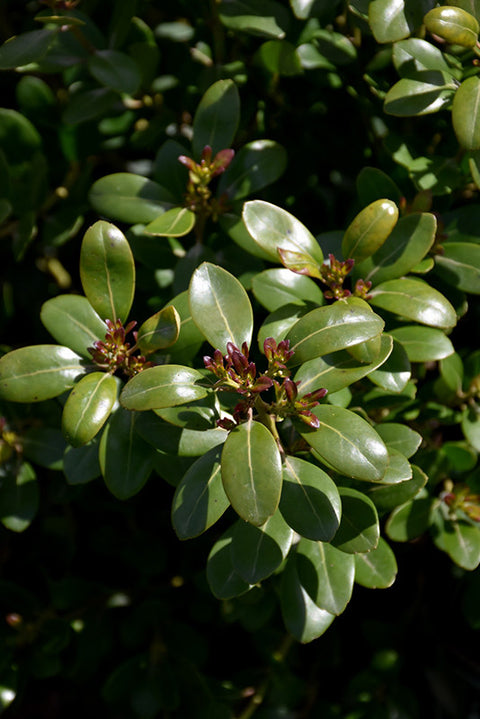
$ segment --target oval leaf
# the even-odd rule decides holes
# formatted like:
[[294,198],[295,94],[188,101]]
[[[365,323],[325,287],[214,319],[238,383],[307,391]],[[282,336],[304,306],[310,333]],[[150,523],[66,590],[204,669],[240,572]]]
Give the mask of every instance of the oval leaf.
[[373,202],[363,209],[350,224],[345,233],[342,242],[342,251],[344,258],[352,258],[358,263],[375,253],[383,244],[392,231],[398,219],[399,213],[397,205],[389,199],[381,199]]
[[372,501],[365,495],[352,488],[340,487],[339,491],[342,503],[342,517],[340,527],[332,541],[334,546],[344,552],[351,554],[369,552],[377,546],[380,537],[379,530],[378,514]]
[[103,340],[107,331],[107,327],[92,307],[86,297],[75,295],[60,295],[45,302],[42,306],[40,317],[43,324],[56,341],[68,347],[82,356],[92,358],[86,347],[92,346],[95,341]]
[[467,292],[475,294],[480,294],[480,246],[469,242],[446,242],[443,246],[443,253],[435,256],[435,272],[446,282],[458,289]]
[[194,155],[199,159],[205,146],[210,146],[214,155],[220,151],[230,147],[235,136],[240,118],[240,100],[237,87],[231,79],[218,81],[209,87],[198,105],[193,122],[193,147]]
[[114,377],[102,372],[94,372],[81,378],[69,395],[64,407],[62,417],[62,430],[65,438],[72,446],[77,447],[84,445],[94,437],[108,419],[117,397],[117,383]]
[[189,295],[190,308],[194,322],[204,335],[207,340],[215,349],[220,349],[225,355],[227,343],[231,342],[240,349],[244,341],[250,346],[253,329],[253,312],[247,293],[239,281],[232,275],[222,268],[205,261],[195,271],[190,282]]
[[262,525],[258,527],[240,520],[235,524],[231,547],[232,561],[235,572],[250,584],[257,584],[271,575],[280,565],[288,554],[294,534],[292,530],[284,520],[278,510]]
[[143,354],[148,354],[154,351],[167,348],[174,344],[178,337],[180,329],[180,317],[173,305],[169,305],[155,314],[144,322],[139,329],[137,335],[137,343],[139,348]]
[[147,223],[153,221],[170,207],[174,199],[167,190],[157,183],[142,176],[131,173],[115,173],[101,178],[94,183],[89,193],[89,199],[94,209],[99,213],[113,219],[132,224],[139,223]]
[[280,453],[274,438],[265,426],[250,419],[236,428],[229,434],[223,448],[221,463],[223,486],[232,506],[242,519],[257,526],[264,524],[270,516],[274,514],[279,504],[282,485],[282,470]]
[[88,68],[92,76],[101,84],[118,92],[125,93],[132,95],[137,91],[141,81],[141,74],[137,63],[125,53],[110,49],[100,50],[97,49],[88,59]]
[[317,606],[310,597],[307,591],[300,581],[297,570],[295,558],[291,557],[287,563],[286,567],[282,574],[281,593],[280,591],[282,613],[285,624],[288,630],[299,642],[306,643],[312,641],[322,635],[333,622],[335,615]]
[[354,558],[355,562],[355,582],[365,587],[372,588],[386,588],[390,586],[394,583],[397,572],[397,565],[394,553],[384,539],[380,537],[378,544],[376,548],[367,553],[357,553]]
[[207,389],[200,385],[204,378],[202,374],[197,370],[179,365],[161,365],[154,367],[148,368],[139,373],[129,380],[122,392],[120,399],[122,406],[130,410],[137,410],[160,409],[185,404],[207,396]]
[[147,225],[143,231],[148,235],[159,236],[178,237],[187,235],[194,227],[196,218],[194,213],[187,208],[181,207],[175,207],[168,210]]
[[477,44],[479,29],[479,25],[475,17],[460,7],[454,7],[448,6],[434,8],[427,13],[424,18],[424,24],[429,32],[440,37],[449,43],[469,48],[473,47]]
[[410,362],[427,362],[442,359],[448,356],[454,352],[454,348],[448,337],[440,330],[436,328],[410,325],[398,328],[390,332],[394,339],[401,343],[405,351]]
[[309,277],[295,273],[285,268],[275,268],[266,270],[255,275],[252,279],[252,289],[257,300],[271,313],[288,304],[303,304],[307,302],[311,302],[317,305],[324,305],[323,293],[317,284]]
[[316,605],[333,614],[338,615],[343,612],[352,595],[355,573],[355,560],[354,556],[343,552],[327,543],[310,541],[302,538],[297,546],[296,562],[299,579]]
[[412,478],[406,481],[393,485],[375,484],[367,492],[380,513],[390,512],[400,505],[408,502],[416,496],[425,485],[428,479],[426,474],[419,468],[412,464]]
[[439,292],[422,280],[414,278],[402,278],[384,282],[374,288],[370,294],[370,303],[376,307],[379,307],[392,313],[423,324],[444,329],[452,328],[456,324],[457,318],[455,310],[448,300]]
[[208,583],[213,594],[219,599],[227,600],[243,594],[251,589],[251,585],[244,581],[235,571],[233,567],[231,550],[232,538],[234,528],[231,526],[213,546],[208,558],[206,572]]
[[133,257],[129,244],[122,232],[113,225],[104,221],[99,221],[87,230],[82,242],[80,258],[80,277],[87,298],[94,309],[102,319],[109,319],[115,322],[118,318],[123,322],[127,319],[133,300],[135,285],[135,269]]
[[471,151],[480,149],[480,79],[476,76],[472,76],[463,81],[455,94],[452,107],[452,119],[453,127],[459,143],[463,149]]
[[286,167],[287,158],[285,149],[279,144],[271,140],[257,140],[247,144],[242,147],[227,170],[221,175],[218,188],[219,197],[225,192],[230,199],[241,199],[255,192],[276,181],[283,173]]

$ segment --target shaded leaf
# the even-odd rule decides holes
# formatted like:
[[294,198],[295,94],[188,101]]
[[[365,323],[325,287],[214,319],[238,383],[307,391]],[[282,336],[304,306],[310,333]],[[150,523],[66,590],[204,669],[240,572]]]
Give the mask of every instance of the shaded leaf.
[[285,149],[279,144],[271,140],[256,140],[243,146],[225,172],[221,175],[218,187],[218,196],[226,193],[229,198],[239,200],[275,182],[283,173],[286,167],[287,158]]
[[443,253],[435,255],[435,272],[446,282],[463,291],[475,294],[480,294],[480,246],[472,243],[464,242],[446,242],[443,246]]
[[2,478],[0,497],[0,522],[8,529],[15,532],[22,532],[29,526],[38,511],[39,501],[39,491],[35,471],[29,463],[23,461],[15,471]]
[[213,546],[208,558],[206,572],[207,580],[211,590],[215,597],[226,600],[243,594],[250,590],[251,586],[240,577],[233,568],[231,548],[234,527],[230,527]]
[[380,513],[390,512],[397,507],[408,502],[416,496],[425,485],[428,479],[427,475],[418,467],[412,464],[412,478],[406,481],[391,485],[378,484],[374,485],[367,490],[367,494],[373,502]]
[[416,538],[423,534],[431,524],[436,501],[428,497],[420,497],[400,506],[393,510],[385,526],[385,530],[388,537],[395,541],[405,542]]
[[386,588],[390,586],[394,583],[398,569],[394,553],[384,539],[380,536],[378,546],[367,553],[357,553],[354,558],[355,562],[355,582],[365,587],[372,588]]
[[444,517],[439,510],[435,515],[435,520],[432,527],[432,532],[435,545],[440,549],[448,554],[453,561],[459,566],[470,571],[476,569],[480,562],[480,528],[460,519],[449,519]]
[[404,390],[411,376],[411,366],[406,352],[402,345],[394,339],[392,351],[383,364],[378,368],[369,373],[368,378],[375,384],[387,391],[398,393]]
[[475,75],[464,80],[456,92],[453,100],[452,111],[452,119],[453,127],[459,143],[463,149],[471,151],[480,149],[480,79]]
[[144,231],[146,235],[161,236],[178,237],[187,235],[195,226],[196,216],[192,211],[184,207],[175,207],[168,210],[156,218],[145,227]]
[[180,329],[180,317],[173,305],[169,305],[153,315],[144,322],[140,327],[137,334],[137,343],[140,350],[144,355],[158,350],[167,348],[174,344],[178,337]]
[[218,81],[209,87],[198,105],[193,122],[193,153],[199,159],[205,146],[210,146],[214,155],[220,151],[230,147],[235,136],[240,118],[240,103],[239,94],[236,86],[231,79]]
[[352,595],[355,572],[355,561],[354,556],[341,551],[330,544],[301,539],[297,546],[296,561],[297,569],[300,582],[316,605],[335,615],[342,614]]
[[267,578],[277,569],[288,554],[294,534],[292,530],[284,520],[278,510],[262,525],[258,527],[239,519],[234,526],[231,548],[232,561],[235,572],[241,576],[243,580],[253,585]]
[[125,53],[110,49],[101,50],[97,49],[88,59],[88,68],[92,76],[103,85],[118,92],[125,93],[131,95],[135,93],[140,85],[141,75],[138,65],[134,60]]
[[401,343],[406,352],[410,362],[425,362],[442,359],[448,356],[454,352],[453,345],[447,336],[440,330],[436,328],[408,325],[395,329],[390,332],[394,339]]
[[309,277],[295,273],[285,268],[266,269],[252,277],[252,289],[257,300],[271,313],[288,304],[293,303],[303,304],[308,301],[318,305],[324,305],[323,293],[317,284]]
[[94,310],[87,298],[77,295],[60,295],[45,302],[42,306],[40,316],[43,324],[56,341],[83,356],[91,359],[91,356],[86,347],[91,347],[95,341],[103,340],[107,331],[107,326]]
[[340,527],[332,541],[333,546],[346,553],[353,554],[372,551],[377,545],[379,540],[379,526],[377,512],[374,503],[365,495],[352,488],[338,487],[342,503],[342,517]]
[[168,209],[174,199],[167,190],[157,183],[142,176],[131,173],[114,173],[98,179],[92,186],[89,193],[89,199],[94,209],[99,213],[113,219],[133,224],[151,222]]

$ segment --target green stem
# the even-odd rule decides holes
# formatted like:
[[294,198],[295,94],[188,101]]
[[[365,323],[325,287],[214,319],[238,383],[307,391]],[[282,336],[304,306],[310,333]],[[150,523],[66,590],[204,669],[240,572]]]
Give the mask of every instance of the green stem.
[[258,394],[255,400],[255,408],[257,411],[260,422],[266,426],[273,436],[282,455],[285,453],[276,427],[275,415],[271,414],[267,411],[268,406],[261,398]]

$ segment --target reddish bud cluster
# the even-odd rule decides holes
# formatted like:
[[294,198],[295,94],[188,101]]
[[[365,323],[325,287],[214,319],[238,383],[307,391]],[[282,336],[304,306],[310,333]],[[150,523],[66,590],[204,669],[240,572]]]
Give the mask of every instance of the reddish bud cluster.
[[471,519],[477,522],[480,522],[480,495],[472,493],[467,485],[457,485],[451,489],[453,490],[442,493],[441,498],[453,511],[458,510],[462,511]]
[[239,394],[247,395],[256,394],[270,388],[273,384],[272,379],[265,375],[261,375],[256,379],[256,364],[248,360],[248,347],[246,343],[243,343],[241,352],[232,342],[227,343],[227,353],[224,357],[219,349],[215,350],[213,357],[205,356],[204,361],[205,367],[211,371],[217,376],[219,380],[217,387],[228,389],[235,389]]
[[135,343],[133,347],[126,340],[126,335],[133,330],[137,323],[131,320],[125,327],[119,318],[115,323],[108,319],[105,320],[108,330],[105,336],[105,341],[95,341],[92,347],[87,348],[91,355],[94,362],[101,368],[113,374],[118,371],[121,371],[128,376],[132,376],[151,365],[143,355],[133,355],[136,348],[137,333],[133,332]]
[[206,218],[211,216],[215,219],[227,210],[226,197],[214,198],[208,186],[213,179],[223,173],[229,166],[235,154],[233,149],[226,149],[219,151],[212,159],[212,148],[208,145],[203,148],[200,162],[198,163],[188,156],[180,155],[177,160],[189,169],[189,180],[185,197],[185,205],[193,212]]
[[352,270],[355,262],[352,258],[344,261],[337,260],[334,255],[329,253],[329,262],[322,265],[320,272],[322,281],[330,288],[324,292],[324,296],[328,299],[342,299],[353,295],[364,299],[368,299],[368,291],[370,290],[372,283],[361,279],[357,280],[355,287],[353,291],[344,288],[343,285],[346,277]]

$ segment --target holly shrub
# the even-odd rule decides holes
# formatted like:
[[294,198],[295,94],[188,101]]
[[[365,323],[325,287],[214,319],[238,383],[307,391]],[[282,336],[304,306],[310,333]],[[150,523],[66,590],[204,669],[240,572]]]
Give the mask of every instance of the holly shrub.
[[82,717],[95,712],[114,719],[304,719],[379,719],[477,716],[480,668],[474,646],[480,623],[480,354],[478,343],[480,276],[480,2],[419,0],[106,0],[4,0],[1,16],[0,222],[3,293],[0,371],[0,707],[7,717]]

